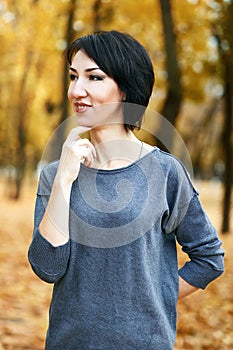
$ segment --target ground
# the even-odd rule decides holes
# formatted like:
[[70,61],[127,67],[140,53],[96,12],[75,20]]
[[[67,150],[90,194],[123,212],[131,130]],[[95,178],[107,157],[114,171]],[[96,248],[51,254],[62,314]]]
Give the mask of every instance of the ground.
[[[17,201],[7,199],[8,186],[6,182],[0,181],[1,210],[0,215],[0,238],[1,242],[0,249],[1,278],[0,291],[0,350],[40,350],[44,349],[44,339],[48,321],[47,317],[52,286],[43,282],[33,274],[27,260],[27,251],[30,243],[33,221],[33,213],[36,184],[33,180],[27,182],[23,190],[22,198]],[[226,253],[225,263],[226,267],[225,273],[218,279],[208,286],[205,291],[200,291],[178,302],[178,332],[175,350],[229,350],[233,348],[233,229],[230,233],[220,236],[223,242],[223,247]],[[217,182],[200,182],[195,185],[200,192],[202,202],[211,220],[218,229],[221,225],[221,184]],[[179,250],[180,264],[183,260],[183,256]]]

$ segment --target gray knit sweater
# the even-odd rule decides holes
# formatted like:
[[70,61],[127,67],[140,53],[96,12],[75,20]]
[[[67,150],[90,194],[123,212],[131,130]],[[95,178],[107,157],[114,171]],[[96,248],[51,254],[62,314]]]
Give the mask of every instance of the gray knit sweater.
[[[51,163],[41,172],[35,211],[35,224],[32,242],[29,249],[29,260],[34,271],[42,279],[54,285],[49,317],[49,326],[46,339],[46,350],[173,350],[176,332],[176,308],[178,292],[178,275],[191,284],[203,289],[223,272],[223,251],[215,230],[209,221],[198,199],[198,194],[192,185],[186,171],[176,158],[155,148],[152,152],[127,167],[113,170],[98,170],[82,166],[78,177],[73,184],[70,202],[70,241],[62,246],[54,247],[41,235],[38,228],[48,200],[57,168],[58,162]],[[190,260],[178,271],[177,263],[176,242],[180,244]]]

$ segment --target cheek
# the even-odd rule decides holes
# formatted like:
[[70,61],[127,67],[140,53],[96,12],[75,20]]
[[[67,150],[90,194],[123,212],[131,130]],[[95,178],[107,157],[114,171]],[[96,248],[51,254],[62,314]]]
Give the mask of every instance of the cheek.
[[70,101],[71,99],[71,90],[70,85],[67,92],[67,96]]
[[67,96],[70,101],[73,101],[71,100],[75,97],[74,94],[75,96],[74,83],[72,82],[70,82],[68,88],[67,92]]
[[122,93],[120,92],[118,88],[114,87],[111,89],[109,89],[108,94],[104,95],[106,96],[105,98],[109,100],[111,102],[121,102],[123,99]]

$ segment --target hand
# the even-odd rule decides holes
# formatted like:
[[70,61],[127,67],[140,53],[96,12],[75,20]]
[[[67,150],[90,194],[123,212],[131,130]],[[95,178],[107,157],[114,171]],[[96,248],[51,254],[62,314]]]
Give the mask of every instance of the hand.
[[194,286],[191,285],[182,278],[179,275],[179,296],[178,294],[179,299],[181,299],[189,295],[198,290],[198,288]]
[[72,129],[63,145],[62,150],[61,156],[58,169],[58,175],[62,180],[67,181],[71,184],[76,179],[79,173],[80,169],[80,165],[81,161],[85,166],[91,166],[96,156],[96,151],[92,143],[87,139],[81,139],[79,134],[90,129],[78,127],[73,129]]

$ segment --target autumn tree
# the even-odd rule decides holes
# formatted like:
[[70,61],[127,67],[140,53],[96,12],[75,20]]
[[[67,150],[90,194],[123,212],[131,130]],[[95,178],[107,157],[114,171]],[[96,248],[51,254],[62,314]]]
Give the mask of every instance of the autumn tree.
[[[69,106],[67,97],[67,93],[69,82],[68,69],[68,65],[64,54],[63,59],[61,78],[61,87],[62,91],[60,105],[60,116],[58,120],[58,126],[65,121],[69,114]],[[71,0],[68,5],[65,16],[66,16],[66,20],[64,37],[64,41],[66,48],[73,41],[75,32],[73,28],[74,24],[75,12],[77,8],[78,4],[78,0]],[[53,138],[51,142],[50,148],[50,155],[51,159],[48,158],[47,161],[53,160],[55,159],[59,159],[61,151],[62,146],[64,142],[65,135],[65,131],[63,127],[57,128],[56,134],[54,132]]]
[[[11,61],[14,63],[10,66],[8,65],[7,70],[11,72],[9,82],[10,86],[9,93],[6,99],[7,100],[6,107],[7,111],[11,111],[9,117],[11,125],[14,125],[11,132],[10,139],[12,146],[10,150],[11,156],[11,165],[14,166],[14,172],[10,182],[11,186],[9,192],[9,196],[15,199],[20,197],[22,182],[24,177],[26,164],[26,155],[27,135],[29,119],[29,107],[34,95],[34,90],[31,89],[29,81],[31,77],[32,66],[35,62],[34,61],[33,38],[29,39],[28,37],[20,40],[13,45],[14,50],[11,51]],[[24,16],[24,12],[14,3],[10,6],[11,11],[7,12],[11,24],[15,32],[14,36],[17,38],[21,33],[21,26]],[[32,11],[35,10],[36,4],[35,1],[32,5]],[[17,71],[17,63],[21,69]],[[20,46],[20,41],[23,42],[24,46]],[[19,58],[23,58],[22,62]],[[9,147],[8,145],[4,147]]]
[[233,30],[232,26],[233,18],[233,1],[228,3],[221,3],[221,10],[220,15],[221,21],[218,21],[213,27],[213,31],[217,39],[222,68],[222,77],[224,88],[224,124],[222,138],[222,145],[224,157],[225,170],[224,175],[224,186],[223,207],[223,211],[222,232],[224,233],[229,232],[230,226],[230,219],[233,176],[233,62]]
[[[219,86],[219,72],[214,72],[219,58],[213,47],[213,35],[209,29],[212,16],[218,17],[219,13],[214,7],[215,2],[221,7],[222,1],[172,0],[160,1],[148,0],[137,2],[118,0],[101,1],[97,0],[73,0],[57,2],[24,0],[18,1],[5,0],[0,8],[1,28],[1,40],[3,44],[0,48],[2,67],[0,74],[1,87],[0,94],[0,119],[1,123],[0,144],[1,167],[5,169],[12,166],[16,156],[16,148],[24,156],[28,165],[33,157],[33,165],[39,161],[45,146],[52,133],[72,112],[67,100],[67,63],[63,54],[66,47],[73,38],[98,30],[108,30],[113,29],[128,32],[141,42],[149,52],[155,67],[156,83],[150,103],[151,109],[161,112],[178,130],[187,141],[192,157],[200,150],[199,167],[203,169],[205,157],[201,151],[205,146],[205,154],[219,152],[218,147],[207,139],[216,124],[215,116],[208,116],[211,106],[220,95],[215,95],[215,85]],[[20,108],[25,110],[24,128],[26,136],[20,140],[16,125],[20,122],[19,113]],[[192,111],[189,105],[190,100],[198,111],[194,118],[190,118]],[[157,125],[152,118],[148,124],[148,130],[157,130]],[[172,137],[165,134],[166,146],[170,148]],[[210,159],[212,167],[218,155]],[[184,114],[184,106],[188,106],[188,113]],[[199,137],[192,136],[195,129]],[[20,95],[22,104],[19,109],[19,99]],[[212,14],[207,8],[213,8]],[[21,142],[25,142],[24,151]],[[227,45],[224,39],[222,46]],[[27,65],[28,71],[24,72]]]
[[[180,72],[178,60],[177,55],[176,43],[176,39],[173,22],[172,12],[170,0],[160,0],[161,11],[162,15],[162,19],[164,34],[164,43],[166,55],[167,84],[167,95],[162,108],[160,112],[172,125],[175,125],[179,112],[182,100],[182,90],[180,80]],[[164,123],[164,119],[162,119],[160,129],[157,134],[159,146],[170,151],[172,148],[173,138],[172,129],[166,128],[166,124]],[[166,140],[166,144],[162,144],[159,140]]]

